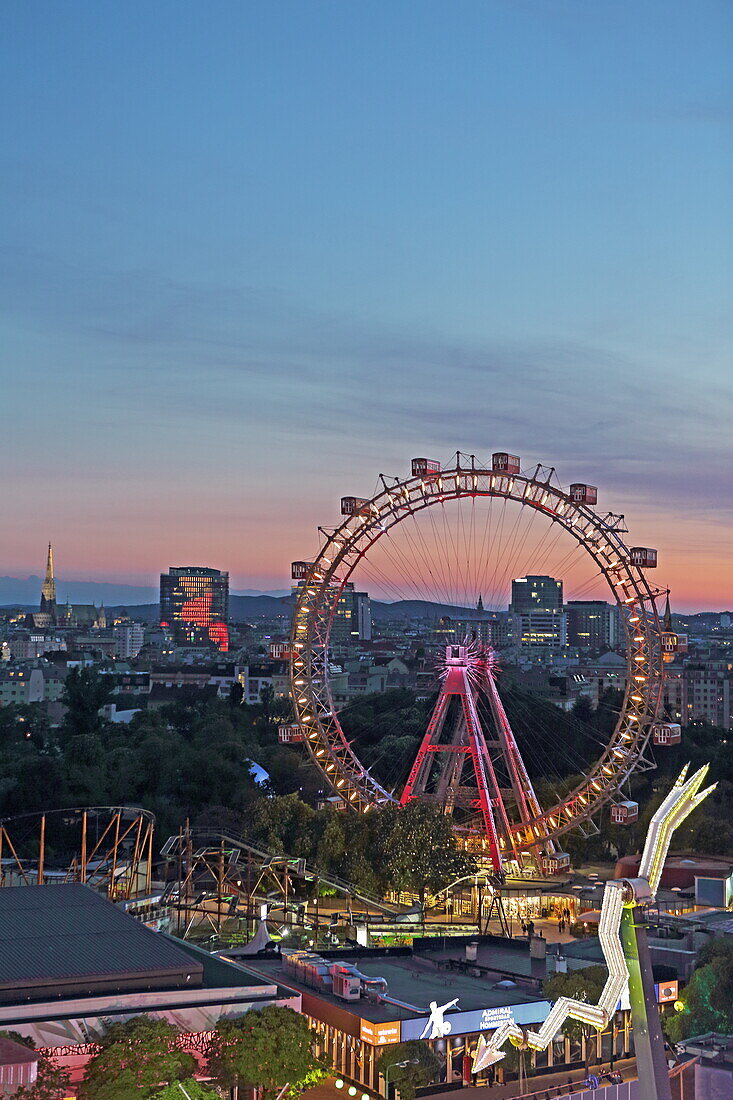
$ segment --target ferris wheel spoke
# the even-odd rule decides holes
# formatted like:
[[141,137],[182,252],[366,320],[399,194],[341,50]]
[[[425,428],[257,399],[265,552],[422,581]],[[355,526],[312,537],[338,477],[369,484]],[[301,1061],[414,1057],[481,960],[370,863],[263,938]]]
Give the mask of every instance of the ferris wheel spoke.
[[[443,586],[442,602],[450,604],[450,588],[448,579],[446,573],[447,567],[445,555],[437,554],[437,565]],[[435,547],[439,546],[440,540],[440,534],[438,530],[432,508],[426,508],[424,514],[427,515],[431,528],[430,536]]]

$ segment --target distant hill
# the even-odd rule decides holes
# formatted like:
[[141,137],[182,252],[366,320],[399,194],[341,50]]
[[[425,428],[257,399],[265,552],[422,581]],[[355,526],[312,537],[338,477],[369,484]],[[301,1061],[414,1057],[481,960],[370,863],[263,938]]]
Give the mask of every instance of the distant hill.
[[[372,601],[372,616],[375,621],[384,622],[418,619],[436,620],[445,615],[456,617],[472,617],[476,615],[475,609],[423,601],[412,600],[392,603]],[[235,622],[248,622],[258,619],[291,615],[292,596],[277,597],[266,595],[246,596],[230,595],[230,619]],[[108,610],[111,614],[120,613],[123,609],[132,617],[148,622],[157,622],[159,610],[157,602],[141,605],[110,605]]]
[[[98,606],[103,603],[107,606],[133,604],[142,604],[157,600],[158,596],[157,590],[151,587],[91,581],[67,581],[62,578],[56,578],[57,602],[62,603],[96,604]],[[0,605],[10,606],[18,605],[38,608],[43,577],[32,575],[24,579],[12,577],[0,577]]]
[[484,612],[483,616],[472,607],[457,606],[427,601],[413,600],[404,600],[391,603],[376,601],[371,601],[372,616],[373,620],[386,622],[410,619],[418,619],[437,620],[445,616],[456,618],[490,618],[490,613]]
[[[247,622],[260,618],[273,618],[283,615],[290,616],[291,596],[275,597],[267,595],[243,596],[229,594],[230,619],[234,622]],[[157,622],[159,615],[159,604],[156,599],[155,603],[110,605],[107,610],[112,615],[126,612],[132,618],[151,623]]]

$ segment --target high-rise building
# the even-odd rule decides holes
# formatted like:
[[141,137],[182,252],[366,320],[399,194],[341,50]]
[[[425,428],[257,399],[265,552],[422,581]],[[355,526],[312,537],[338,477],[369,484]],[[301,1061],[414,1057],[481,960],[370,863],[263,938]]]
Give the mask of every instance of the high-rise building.
[[145,634],[143,625],[136,622],[128,621],[113,624],[113,636],[115,640],[115,657],[125,660],[137,657],[144,644]]
[[567,617],[567,640],[569,645],[583,648],[607,650],[616,648],[620,641],[620,631],[619,612],[616,606],[603,601],[570,601],[564,606]]
[[215,569],[196,567],[171,567],[168,573],[160,575],[160,624],[171,631],[174,641],[180,646],[214,646],[223,652],[227,651],[229,643],[228,626],[229,573]]
[[544,612],[562,611],[563,605],[563,586],[561,581],[549,576],[541,575],[528,575],[513,580],[510,610],[513,614],[520,615],[539,611]]
[[533,610],[511,615],[513,644],[526,648],[551,649],[562,649],[567,643],[567,617],[561,609],[553,610]]
[[354,586],[351,582],[347,582],[342,591],[333,617],[331,631],[331,644],[341,644],[351,641],[371,641],[372,633],[371,607],[368,593],[355,591]]

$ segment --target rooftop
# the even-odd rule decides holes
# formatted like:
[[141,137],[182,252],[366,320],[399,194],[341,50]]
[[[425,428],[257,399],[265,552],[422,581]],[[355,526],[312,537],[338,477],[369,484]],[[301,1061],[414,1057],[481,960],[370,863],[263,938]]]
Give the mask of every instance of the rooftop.
[[3,887],[0,891],[0,1003],[64,997],[81,992],[91,993],[142,988],[168,988],[202,986],[204,969],[202,962],[181,949],[174,941],[150,930],[86,885],[68,883],[60,885]]
[[23,1044],[0,1037],[0,1066],[8,1066],[35,1062],[39,1061],[40,1055],[38,1052],[28,1047]]
[[495,978],[478,978],[469,974],[439,967],[434,959],[413,955],[406,949],[399,953],[381,954],[350,952],[324,952],[327,962],[338,962],[354,966],[368,978],[385,978],[387,985],[387,996],[415,1007],[416,1013],[393,1003],[375,1003],[363,997],[357,1002],[347,1002],[329,992],[303,984],[284,970],[279,958],[256,957],[247,959],[247,966],[273,981],[319,998],[374,1023],[412,1019],[428,1013],[430,1001],[442,1002],[458,997],[460,1012],[470,1012],[543,1001],[542,995],[518,987],[498,988]]

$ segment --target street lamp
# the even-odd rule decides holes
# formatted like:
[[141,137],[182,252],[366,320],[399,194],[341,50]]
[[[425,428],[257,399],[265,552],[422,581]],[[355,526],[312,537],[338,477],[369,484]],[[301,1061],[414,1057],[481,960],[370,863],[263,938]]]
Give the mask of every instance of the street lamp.
[[403,1068],[408,1065],[413,1064],[419,1064],[419,1059],[412,1059],[396,1063],[393,1063],[385,1067],[384,1075],[385,1079],[385,1097],[389,1100],[389,1075],[392,1069],[397,1068]]

